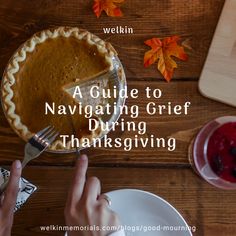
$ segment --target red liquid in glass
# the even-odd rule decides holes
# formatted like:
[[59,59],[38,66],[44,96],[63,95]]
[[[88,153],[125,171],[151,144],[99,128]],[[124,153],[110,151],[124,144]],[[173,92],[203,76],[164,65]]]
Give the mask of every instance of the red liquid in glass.
[[208,143],[207,150],[207,155],[208,161],[212,169],[216,175],[225,180],[231,182],[236,183],[236,122],[231,122],[223,125],[214,132],[211,136]]

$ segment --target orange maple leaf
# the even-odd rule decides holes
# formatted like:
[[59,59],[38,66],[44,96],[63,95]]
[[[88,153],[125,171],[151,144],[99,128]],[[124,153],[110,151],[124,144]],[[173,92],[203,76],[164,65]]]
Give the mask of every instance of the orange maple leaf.
[[178,45],[180,38],[179,36],[174,36],[170,37],[167,37],[162,40],[158,38],[153,38],[146,41],[145,40],[145,44],[151,47],[152,49],[145,53],[144,60],[144,66],[147,67],[153,64],[157,61],[158,61],[157,68],[169,83],[173,75],[174,69],[178,67],[177,66],[176,62],[172,59],[172,56],[176,57],[184,61],[185,61],[189,58],[188,57],[184,50],[184,47]]
[[94,0],[93,10],[98,19],[103,11],[105,11],[108,16],[117,17],[119,17],[123,15],[120,9],[116,4],[120,4],[124,2],[126,0]]

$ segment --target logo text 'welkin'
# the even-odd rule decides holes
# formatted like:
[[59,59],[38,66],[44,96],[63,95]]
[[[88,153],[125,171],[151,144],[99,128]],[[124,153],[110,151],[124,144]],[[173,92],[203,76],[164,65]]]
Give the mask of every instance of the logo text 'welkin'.
[[134,33],[134,29],[132,27],[126,26],[118,26],[114,27],[104,27],[103,29],[103,33],[106,34],[132,34]]

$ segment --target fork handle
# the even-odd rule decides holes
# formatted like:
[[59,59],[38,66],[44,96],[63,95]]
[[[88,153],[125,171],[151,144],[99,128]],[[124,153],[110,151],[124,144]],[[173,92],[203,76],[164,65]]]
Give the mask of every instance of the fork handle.
[[26,166],[29,161],[25,158],[24,159],[21,164],[22,168],[22,169]]

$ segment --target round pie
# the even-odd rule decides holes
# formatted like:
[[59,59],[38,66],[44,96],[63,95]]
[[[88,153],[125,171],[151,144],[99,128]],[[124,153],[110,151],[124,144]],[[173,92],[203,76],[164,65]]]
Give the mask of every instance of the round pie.
[[[3,106],[7,118],[10,124],[17,134],[27,141],[31,137],[40,130],[50,125],[54,126],[60,133],[68,135],[73,134],[73,130],[69,121],[67,115],[49,114],[45,115],[45,102],[50,103],[54,102],[56,107],[62,104],[73,105],[77,103],[62,89],[67,85],[79,80],[82,80],[113,69],[112,59],[117,53],[110,44],[105,42],[96,36],[87,31],[76,28],[64,27],[60,27],[43,31],[36,34],[26,42],[18,49],[10,60],[3,75],[2,88],[2,96]],[[71,116],[73,121],[74,127],[78,132],[79,137],[92,137],[98,135],[99,131],[95,133],[89,131],[88,126],[88,120],[81,114],[77,114]],[[58,150],[71,149],[70,141],[64,146],[61,139],[58,138],[50,147],[51,150]]]

